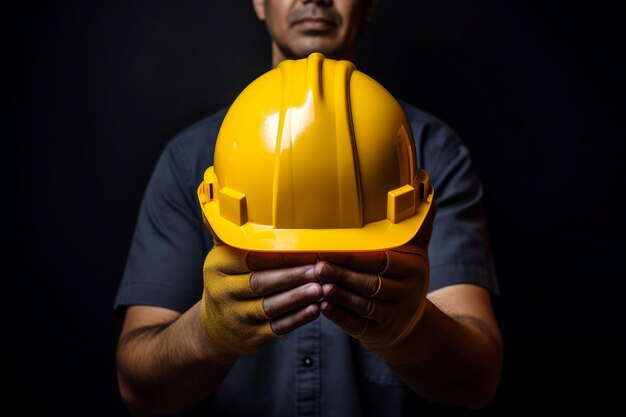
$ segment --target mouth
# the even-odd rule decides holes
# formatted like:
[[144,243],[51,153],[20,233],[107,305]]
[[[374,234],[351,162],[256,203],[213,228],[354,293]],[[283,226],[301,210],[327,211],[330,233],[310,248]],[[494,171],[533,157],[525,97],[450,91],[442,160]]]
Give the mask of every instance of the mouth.
[[322,31],[326,31],[331,30],[337,27],[336,23],[333,21],[328,19],[317,17],[305,17],[295,21],[290,25],[293,27],[299,27],[305,30]]
[[311,35],[322,35],[327,34],[335,30],[341,26],[342,19],[333,7],[321,7],[315,2],[310,2],[302,7],[298,7],[291,11],[288,21],[289,27],[302,31]]

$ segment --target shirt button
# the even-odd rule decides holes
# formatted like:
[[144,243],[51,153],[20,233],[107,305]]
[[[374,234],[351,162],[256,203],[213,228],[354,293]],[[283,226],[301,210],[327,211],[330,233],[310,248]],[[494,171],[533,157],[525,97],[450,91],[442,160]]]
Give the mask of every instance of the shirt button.
[[304,357],[302,361],[304,366],[307,367],[309,367],[313,365],[313,360],[309,357]]

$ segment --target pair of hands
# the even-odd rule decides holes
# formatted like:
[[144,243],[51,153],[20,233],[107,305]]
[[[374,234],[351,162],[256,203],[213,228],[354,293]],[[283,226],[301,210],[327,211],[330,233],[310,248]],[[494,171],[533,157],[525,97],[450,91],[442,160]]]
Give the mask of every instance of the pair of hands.
[[206,257],[204,268],[204,293],[202,303],[204,320],[211,342],[213,360],[229,363],[238,356],[252,354],[268,341],[288,333],[313,320],[321,313],[359,341],[367,349],[377,351],[396,345],[414,328],[421,315],[428,286],[429,270],[427,249],[432,227],[429,223],[412,241],[401,247],[382,251],[349,253],[298,253],[248,252],[228,246],[218,241]]

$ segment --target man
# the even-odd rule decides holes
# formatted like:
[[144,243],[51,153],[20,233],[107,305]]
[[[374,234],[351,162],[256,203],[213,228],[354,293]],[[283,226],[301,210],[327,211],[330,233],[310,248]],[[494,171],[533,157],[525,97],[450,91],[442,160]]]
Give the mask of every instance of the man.
[[[503,347],[489,297],[498,290],[480,204],[481,186],[470,165],[467,149],[446,125],[413,107],[403,104],[414,134],[420,165],[428,171],[435,186],[438,208],[430,248],[430,290],[420,320],[402,341],[383,352],[369,349],[347,334],[359,334],[365,326],[367,295],[375,290],[379,275],[356,270],[357,264],[329,259],[317,263],[305,254],[287,256],[276,252],[257,256],[255,272],[250,276],[250,286],[264,294],[263,308],[275,340],[264,344],[253,354],[238,355],[218,348],[202,314],[202,262],[212,246],[212,238],[201,219],[196,190],[205,168],[212,163],[214,142],[226,111],[219,112],[185,130],[168,145],[159,161],[145,195],[125,273],[116,302],[116,309],[126,313],[118,351],[119,386],[123,399],[135,415],[170,413],[190,409],[228,415],[403,415],[418,404],[420,399],[480,409],[491,399],[498,385]],[[257,16],[266,22],[272,41],[272,61],[275,66],[285,59],[298,59],[318,50],[330,58],[354,60],[355,46],[359,33],[375,9],[376,0],[301,1],[297,0],[252,0]],[[375,258],[364,258],[364,262],[375,262]]]

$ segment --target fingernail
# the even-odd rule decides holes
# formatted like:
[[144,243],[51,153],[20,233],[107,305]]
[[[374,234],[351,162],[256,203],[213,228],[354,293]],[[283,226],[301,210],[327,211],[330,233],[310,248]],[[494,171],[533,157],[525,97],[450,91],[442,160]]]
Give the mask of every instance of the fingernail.
[[331,318],[334,312],[332,305],[328,302],[327,301],[323,301],[320,305],[320,309],[322,314],[327,317]]
[[321,266],[319,266],[318,273],[319,277],[323,278],[327,278],[332,276],[334,274],[334,270],[332,266],[329,263],[325,262],[321,262],[317,264]]
[[320,311],[320,307],[316,304],[312,304],[308,306],[306,310],[307,313],[315,316],[319,315]]
[[306,270],[303,274],[304,277],[308,279],[313,279],[315,276],[315,269],[314,267],[310,267],[312,268]]
[[312,284],[306,291],[307,295],[312,296],[318,298],[322,296],[322,294],[321,287],[317,284]]
[[331,299],[334,291],[334,286],[331,284],[324,284],[322,287],[322,292],[324,296],[328,296]]

